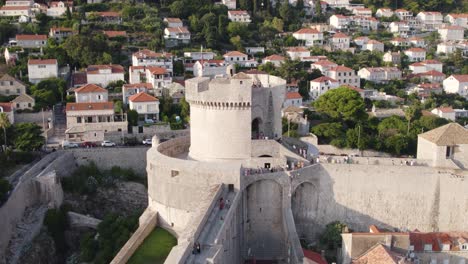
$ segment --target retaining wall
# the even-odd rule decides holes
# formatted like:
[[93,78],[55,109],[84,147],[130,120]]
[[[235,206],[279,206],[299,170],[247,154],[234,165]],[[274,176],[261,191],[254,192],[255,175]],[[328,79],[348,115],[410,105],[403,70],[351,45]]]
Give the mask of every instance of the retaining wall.
[[78,165],[87,165],[92,161],[101,169],[110,169],[114,166],[118,166],[122,168],[131,168],[141,176],[146,177],[146,153],[150,147],[142,146],[140,147],[114,147],[104,148],[100,147],[94,148],[82,148],[66,150],[72,153]]
[[45,111],[42,113],[43,112],[31,113],[16,113],[15,116],[15,122],[18,123],[35,123],[42,124],[44,119],[46,125],[48,121],[48,117],[52,119],[53,112],[51,111]]

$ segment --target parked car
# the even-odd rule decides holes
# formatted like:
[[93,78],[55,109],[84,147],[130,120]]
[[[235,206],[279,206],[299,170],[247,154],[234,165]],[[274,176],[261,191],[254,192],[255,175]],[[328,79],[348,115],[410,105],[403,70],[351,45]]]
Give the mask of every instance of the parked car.
[[145,145],[152,145],[152,139],[145,139],[141,142]]
[[103,147],[112,147],[117,145],[113,142],[109,141],[107,141],[106,140],[102,142],[101,145]]
[[77,148],[80,146],[76,143],[67,141],[63,141],[62,143],[62,147],[65,148]]
[[148,124],[154,124],[155,123],[153,119],[145,119],[145,123]]
[[92,142],[83,142],[81,145],[81,147],[88,148],[97,147],[98,145],[96,143]]

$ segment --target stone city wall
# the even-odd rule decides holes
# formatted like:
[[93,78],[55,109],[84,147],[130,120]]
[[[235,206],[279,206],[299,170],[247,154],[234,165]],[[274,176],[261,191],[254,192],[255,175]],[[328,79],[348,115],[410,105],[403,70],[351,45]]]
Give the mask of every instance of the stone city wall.
[[140,217],[139,226],[137,229],[121,249],[110,263],[113,264],[124,264],[128,262],[128,261],[143,242],[149,234],[153,231],[157,224],[157,212],[147,208],[144,212]]
[[104,148],[100,147],[94,148],[86,148],[70,149],[66,151],[72,153],[78,165],[87,165],[92,161],[101,169],[110,169],[114,166],[118,166],[122,168],[130,168],[140,175],[146,177],[146,153],[150,147],[142,146],[137,147],[114,147]]
[[[318,195],[318,204],[310,213],[308,222],[313,223],[309,230],[303,230],[308,237],[315,237],[324,229],[325,225],[333,221],[343,221],[356,231],[367,231],[369,225],[373,224],[380,227],[392,229],[394,228],[427,231],[467,230],[468,204],[468,182],[465,175],[457,175],[455,171],[419,166],[382,166],[358,164],[320,164],[316,166],[312,166],[294,172],[294,182],[292,190],[296,190],[297,186],[304,182],[312,182]],[[311,208],[297,208],[302,211]]]
[[[60,193],[61,189],[57,191],[55,187],[46,185],[48,180],[46,178],[35,181],[41,175],[46,176],[55,169],[58,176],[65,175],[73,165],[73,160],[71,156],[60,152],[56,152],[46,156],[27,171],[21,177],[18,184],[14,188],[8,199],[0,208],[0,224],[3,228],[0,234],[0,252],[5,252],[16,225],[22,218],[26,208],[39,203],[43,203],[57,205],[61,204],[63,197]],[[53,178],[49,183],[56,184],[56,182]],[[0,257],[0,264],[2,260]]]

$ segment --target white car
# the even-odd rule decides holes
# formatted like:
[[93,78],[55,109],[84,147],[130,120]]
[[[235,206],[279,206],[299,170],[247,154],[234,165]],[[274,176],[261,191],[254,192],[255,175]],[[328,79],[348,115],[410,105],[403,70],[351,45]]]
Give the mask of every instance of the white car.
[[71,142],[67,141],[65,141],[62,143],[62,147],[65,148],[77,148],[80,146],[76,143]]
[[152,145],[152,139],[145,139],[142,141],[143,145]]
[[117,145],[113,142],[109,141],[103,141],[101,144],[102,147],[112,147]]

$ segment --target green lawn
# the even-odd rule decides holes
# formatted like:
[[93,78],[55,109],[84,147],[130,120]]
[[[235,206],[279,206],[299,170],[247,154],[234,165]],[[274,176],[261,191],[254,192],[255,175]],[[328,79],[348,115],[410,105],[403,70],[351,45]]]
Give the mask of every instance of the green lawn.
[[175,237],[167,231],[157,226],[148,236],[133,255],[128,262],[128,264],[163,264],[171,249],[178,243]]

